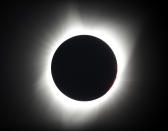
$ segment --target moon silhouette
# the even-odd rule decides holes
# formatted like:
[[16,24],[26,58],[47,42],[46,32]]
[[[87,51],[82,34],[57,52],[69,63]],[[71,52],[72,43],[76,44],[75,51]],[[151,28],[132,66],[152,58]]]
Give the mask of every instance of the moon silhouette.
[[110,47],[102,40],[96,37],[88,35],[78,35],[80,36],[75,36],[64,41],[56,50],[53,57],[51,65],[51,71],[53,79],[57,87],[63,94],[72,99],[80,101],[90,101],[98,98],[106,94],[108,91],[112,86],[115,80],[117,72],[117,61],[115,55]]

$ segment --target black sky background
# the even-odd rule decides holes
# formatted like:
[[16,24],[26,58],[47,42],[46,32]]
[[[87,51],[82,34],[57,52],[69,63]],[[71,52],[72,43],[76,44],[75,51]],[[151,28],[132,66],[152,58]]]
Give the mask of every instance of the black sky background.
[[[39,103],[33,93],[35,88],[33,84],[36,82],[38,74],[36,71],[36,66],[32,64],[34,61],[34,55],[39,52],[36,44],[39,45],[38,40],[42,35],[46,31],[52,30],[52,26],[58,24],[54,22],[61,22],[60,18],[65,17],[59,14],[64,11],[65,7],[63,9],[64,4],[67,5],[68,1],[62,1],[60,2],[26,3],[20,2],[4,4],[3,13],[3,22],[2,29],[3,35],[1,45],[2,60],[1,77],[1,99],[2,101],[0,106],[1,114],[0,118],[1,120],[0,127],[13,129],[14,128],[41,129],[61,129],[59,122],[56,124],[51,121],[48,121],[47,112],[41,103]],[[129,98],[130,102],[123,103],[118,110],[124,110],[114,116],[118,115],[118,119],[113,124],[114,118],[113,113],[108,112],[104,113],[104,117],[98,119],[91,124],[91,126],[85,129],[97,129],[132,128],[152,128],[159,127],[160,123],[162,120],[161,105],[162,97],[161,92],[163,88],[160,81],[163,77],[162,72],[163,59],[161,55],[162,53],[161,47],[163,46],[162,33],[163,33],[161,7],[159,3],[151,2],[113,2],[101,1],[91,2],[87,1],[83,2],[75,1],[74,3],[78,5],[79,11],[85,14],[86,9],[94,9],[93,13],[97,11],[101,14],[106,14],[110,17],[114,13],[114,9],[119,12],[123,12],[132,16],[139,17],[134,14],[141,14],[145,19],[141,32],[130,60],[130,64],[133,64],[133,73],[136,74],[136,81],[125,85],[132,89],[132,94]],[[53,22],[53,15],[55,17]]]

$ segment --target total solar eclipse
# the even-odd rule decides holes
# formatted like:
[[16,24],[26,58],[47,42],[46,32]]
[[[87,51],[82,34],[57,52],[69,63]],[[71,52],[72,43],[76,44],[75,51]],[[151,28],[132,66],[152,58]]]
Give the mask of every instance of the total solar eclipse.
[[53,79],[58,89],[65,95],[72,99],[80,101],[88,101],[96,99],[106,94],[108,91],[112,86],[115,80],[117,72],[117,61],[115,55],[110,47],[102,40],[96,37],[88,35],[78,35],[80,36],[75,36],[64,41],[56,50],[53,57],[51,65],[51,71]]

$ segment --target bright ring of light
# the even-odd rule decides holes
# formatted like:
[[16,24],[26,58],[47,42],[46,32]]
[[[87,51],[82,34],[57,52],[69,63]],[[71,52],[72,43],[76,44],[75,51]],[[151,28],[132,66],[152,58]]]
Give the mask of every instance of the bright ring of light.
[[[95,114],[110,102],[111,103],[115,103],[118,97],[123,91],[123,86],[121,86],[123,78],[124,77],[123,72],[127,64],[130,54],[132,50],[134,39],[133,31],[127,27],[130,26],[120,24],[116,22],[110,23],[110,25],[106,24],[106,25],[102,22],[101,24],[90,27],[89,23],[82,23],[81,25],[80,19],[76,18],[72,18],[69,20],[64,20],[63,29],[56,29],[60,31],[58,32],[52,33],[51,39],[45,43],[47,48],[42,52],[43,60],[41,61],[45,62],[39,64],[44,66],[42,66],[44,72],[41,76],[40,80],[38,82],[38,92],[41,91],[41,95],[42,101],[47,103],[49,108],[54,110],[54,112],[50,114],[52,115],[55,113],[55,118],[62,118],[63,123],[69,125],[73,123],[78,126],[85,121],[89,121],[91,117],[94,118],[94,112]],[[57,48],[66,40],[72,37],[79,35],[89,35],[94,36],[102,40],[110,46],[116,56],[118,68],[116,79],[112,87],[105,95],[97,99],[90,101],[80,101],[74,100],[64,95],[56,86],[53,80],[51,72],[51,64],[53,56]],[[76,118],[72,123],[72,118],[75,113]]]

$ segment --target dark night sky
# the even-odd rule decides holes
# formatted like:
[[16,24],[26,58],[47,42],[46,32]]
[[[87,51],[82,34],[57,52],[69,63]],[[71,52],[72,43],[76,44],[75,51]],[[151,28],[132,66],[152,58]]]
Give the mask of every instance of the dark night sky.
[[[61,23],[61,19],[69,2],[63,1],[62,2],[26,3],[16,3],[4,4],[3,15],[4,17],[3,21],[5,25],[2,25],[3,33],[1,48],[2,57],[1,64],[1,76],[2,74],[1,83],[1,113],[0,117],[1,121],[0,127],[5,128],[12,128],[47,129],[62,129],[59,122],[55,124],[52,120],[49,120],[47,111],[43,104],[39,102],[34,94],[34,83],[36,82],[38,75],[37,66],[33,64],[35,60],[34,56],[37,56],[41,42],[39,40],[47,33],[53,30],[52,26]],[[127,17],[129,15],[138,19],[139,17],[144,19],[144,23],[129,62],[129,63],[135,66],[127,67],[136,77],[136,81],[130,82],[126,82],[125,85],[132,89],[131,94],[127,96],[130,101],[125,103],[123,99],[118,109],[119,114],[114,114],[107,111],[102,118],[99,117],[96,121],[92,122],[91,126],[85,129],[93,129],[100,128],[104,129],[123,128],[153,127],[158,126],[158,121],[161,121],[161,114],[160,110],[162,97],[161,92],[162,89],[160,80],[162,79],[162,67],[160,67],[163,63],[163,59],[161,56],[161,46],[163,45],[162,36],[162,21],[160,6],[159,4],[147,2],[142,3],[136,2],[99,2],[77,2],[71,2],[78,5],[78,9],[81,14],[86,15],[91,9],[93,13],[98,12],[100,16],[105,15],[110,18],[113,14],[118,15],[124,13],[123,17]],[[110,122],[114,121],[114,116],[117,117],[116,121],[113,123]]]

